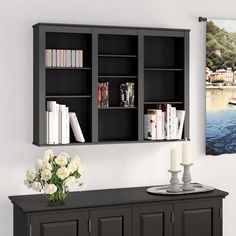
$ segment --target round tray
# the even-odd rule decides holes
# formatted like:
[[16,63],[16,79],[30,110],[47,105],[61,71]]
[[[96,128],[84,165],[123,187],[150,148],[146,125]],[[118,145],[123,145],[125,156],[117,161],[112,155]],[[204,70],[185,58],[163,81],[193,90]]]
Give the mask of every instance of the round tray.
[[[175,195],[192,194],[196,193],[209,192],[215,190],[213,189],[215,188],[211,187],[197,183],[192,183],[192,185],[194,188],[194,190],[190,191],[184,191],[184,190],[180,192],[175,193],[173,192],[168,192],[167,189],[171,186],[169,185],[165,185],[152,187],[147,189],[148,194],[149,193],[163,195]],[[183,184],[179,184],[180,188],[184,185]]]

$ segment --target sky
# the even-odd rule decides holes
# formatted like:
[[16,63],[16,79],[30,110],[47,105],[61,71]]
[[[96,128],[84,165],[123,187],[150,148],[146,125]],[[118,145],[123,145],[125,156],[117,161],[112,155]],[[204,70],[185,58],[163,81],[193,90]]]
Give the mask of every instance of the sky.
[[218,27],[223,28],[227,31],[230,32],[236,32],[236,20],[232,20],[216,19],[208,19],[210,22],[210,20],[214,22],[214,25],[215,23]]

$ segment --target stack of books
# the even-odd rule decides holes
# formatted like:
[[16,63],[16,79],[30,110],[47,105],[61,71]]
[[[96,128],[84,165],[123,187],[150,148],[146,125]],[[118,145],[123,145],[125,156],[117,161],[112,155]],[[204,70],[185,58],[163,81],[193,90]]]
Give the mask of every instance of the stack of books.
[[48,67],[76,67],[80,68],[83,67],[83,50],[70,50],[52,49],[46,49],[45,52],[45,66]]
[[183,110],[176,110],[176,108],[171,106],[170,104],[162,104],[158,105],[157,109],[149,109],[147,110],[147,114],[144,115],[144,137],[145,139],[154,140],[172,140],[181,139],[182,135],[185,117],[185,111]]
[[104,82],[106,83],[98,83],[98,93],[97,91],[98,97],[98,107],[109,107],[109,82]]
[[85,142],[85,141],[79,122],[77,118],[76,113],[72,112],[69,112],[69,108],[65,105],[61,104],[59,104],[55,101],[48,101],[47,103],[46,120],[46,136],[47,134],[46,140],[47,144],[69,144],[70,142],[70,124],[73,131],[76,141],[81,142]]

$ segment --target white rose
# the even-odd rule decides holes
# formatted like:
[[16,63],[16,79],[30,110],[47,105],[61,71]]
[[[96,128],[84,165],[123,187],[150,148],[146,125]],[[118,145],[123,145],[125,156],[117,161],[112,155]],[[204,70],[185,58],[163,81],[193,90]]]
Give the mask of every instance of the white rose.
[[42,169],[43,163],[44,162],[40,159],[38,159],[35,164],[35,168],[37,171]]
[[56,192],[57,190],[57,186],[53,184],[49,184],[45,186],[44,189],[45,193],[48,194],[52,194]]
[[42,190],[42,186],[40,182],[36,182],[32,183],[32,189],[38,192],[40,192]]
[[36,173],[34,171],[28,170],[26,174],[26,180],[28,180],[30,182],[34,181],[35,177],[36,177]]
[[52,175],[51,171],[47,169],[44,169],[41,174],[42,179],[45,181],[47,181],[51,179]]
[[29,181],[28,180],[24,180],[24,185],[29,188],[31,188],[31,185]]
[[42,169],[45,170],[46,169],[50,171],[52,170],[52,167],[50,163],[46,162],[44,162],[42,166]]
[[50,159],[53,158],[54,155],[52,150],[48,149],[50,150],[46,150],[44,154],[43,159],[45,162],[49,162]]
[[78,168],[78,173],[82,175],[85,171],[86,169],[84,165],[80,164]]
[[56,173],[59,178],[63,180],[67,178],[70,174],[70,170],[67,168],[63,166],[64,167],[59,168]]
[[74,160],[72,160],[68,165],[68,167],[67,167],[70,171],[72,174],[78,169],[77,162]]
[[75,184],[76,182],[76,178],[73,176],[68,177],[64,182],[64,185],[65,187],[69,187]]
[[62,153],[58,155],[55,159],[56,164],[60,166],[66,166],[68,162],[69,155],[65,153]]

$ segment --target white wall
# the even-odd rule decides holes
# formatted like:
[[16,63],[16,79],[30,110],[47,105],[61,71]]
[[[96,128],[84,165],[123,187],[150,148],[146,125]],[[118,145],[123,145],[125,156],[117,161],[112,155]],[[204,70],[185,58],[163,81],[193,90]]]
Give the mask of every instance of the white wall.
[[[224,216],[224,236],[236,235],[236,230],[234,226],[234,213],[231,209],[236,209],[236,192],[235,177],[236,155],[226,155],[218,157],[208,157],[204,155],[204,145],[205,94],[204,90],[205,32],[204,23],[199,23],[197,17],[202,16],[234,19],[236,3],[232,0],[226,0],[220,4],[213,0],[204,1],[200,0],[196,1],[182,0],[177,1],[143,0],[66,0],[1,0],[0,5],[0,105],[1,109],[0,116],[0,158],[1,162],[0,177],[0,236],[12,236],[12,205],[8,199],[9,195],[33,193],[24,187],[23,182],[26,169],[33,165],[36,158],[40,157],[45,149],[32,146],[32,103],[33,99],[32,92],[32,25],[39,22],[114,25],[161,27],[178,28],[191,28],[190,60],[191,82],[191,134],[192,142],[191,155],[195,164],[193,170],[193,180],[231,192],[225,201]],[[89,146],[79,147],[54,148],[55,152],[65,151],[71,154],[79,154],[87,169],[84,179],[89,189],[114,188],[120,187],[149,185],[166,183],[170,180],[167,170],[169,163],[169,151],[173,144],[134,144],[128,145]]]

